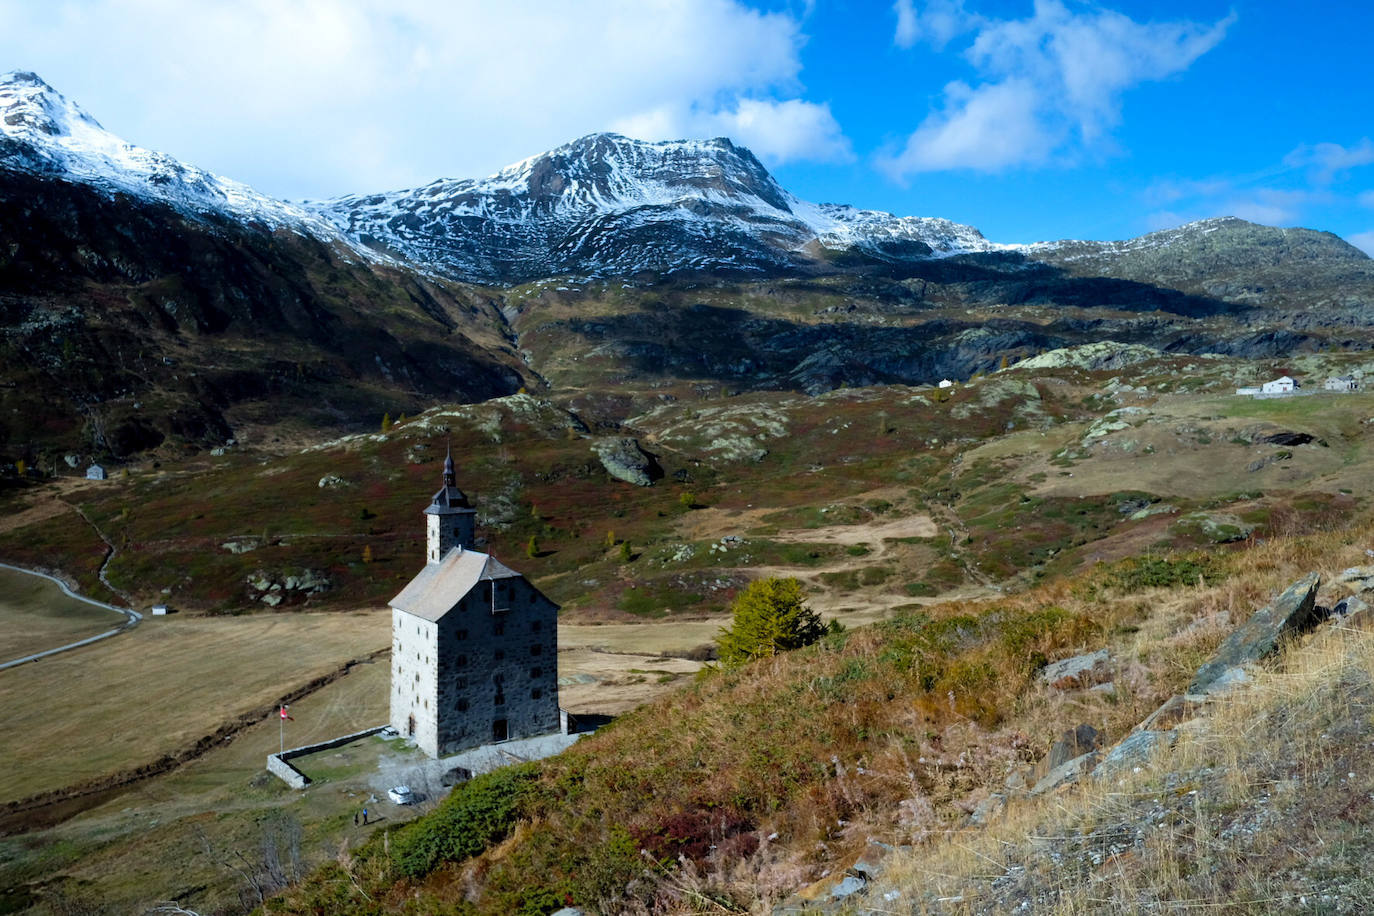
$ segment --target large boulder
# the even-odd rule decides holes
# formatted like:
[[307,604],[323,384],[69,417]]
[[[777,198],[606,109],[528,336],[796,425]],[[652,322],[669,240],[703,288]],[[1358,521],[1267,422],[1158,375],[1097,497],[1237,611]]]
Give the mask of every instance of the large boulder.
[[1055,690],[1069,690],[1091,686],[1107,679],[1110,657],[1107,649],[1102,649],[1095,652],[1066,659],[1049,664],[1040,673],[1040,680]]
[[640,486],[651,486],[654,480],[662,476],[662,472],[654,458],[643,451],[635,438],[602,438],[594,441],[590,446],[609,475],[616,479]]
[[1188,690],[1188,694],[1204,694],[1225,672],[1267,656],[1276,650],[1281,639],[1287,634],[1305,631],[1316,625],[1320,619],[1315,603],[1321,577],[1316,573],[1312,573],[1289,586],[1272,602],[1259,610],[1245,623],[1232,632],[1223,642],[1213,657],[1199,668]]

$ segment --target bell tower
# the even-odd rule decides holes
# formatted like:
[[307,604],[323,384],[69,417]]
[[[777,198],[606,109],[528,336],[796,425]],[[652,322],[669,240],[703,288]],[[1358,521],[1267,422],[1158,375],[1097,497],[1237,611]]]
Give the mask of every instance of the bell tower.
[[450,448],[444,463],[443,476],[443,486],[434,496],[430,504],[425,510],[427,529],[427,563],[437,563],[452,549],[468,550],[473,548],[475,537],[475,513],[463,492],[457,487],[455,470]]

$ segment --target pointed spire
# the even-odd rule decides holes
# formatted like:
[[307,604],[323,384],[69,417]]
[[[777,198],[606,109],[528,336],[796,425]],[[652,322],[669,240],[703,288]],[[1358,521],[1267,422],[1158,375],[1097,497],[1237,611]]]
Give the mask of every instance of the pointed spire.
[[456,487],[456,474],[451,452],[451,444],[450,442],[443,469],[443,482],[445,487]]

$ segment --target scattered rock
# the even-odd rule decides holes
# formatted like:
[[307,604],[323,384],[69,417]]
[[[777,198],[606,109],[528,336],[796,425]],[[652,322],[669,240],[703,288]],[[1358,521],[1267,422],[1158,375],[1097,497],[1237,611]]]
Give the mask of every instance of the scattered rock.
[[1209,686],[1230,669],[1262,658],[1275,651],[1281,638],[1288,633],[1309,629],[1318,622],[1315,600],[1321,577],[1313,572],[1291,585],[1272,602],[1259,610],[1244,624],[1236,629],[1225,639],[1212,659],[1201,666],[1188,690],[1189,694],[1204,694]]
[[69,467],[74,468],[78,467],[80,463],[80,456],[71,454],[65,455],[63,460]]
[[1374,565],[1367,565],[1347,568],[1336,577],[1336,582],[1340,584],[1346,584],[1357,592],[1374,591]]
[[221,549],[234,554],[241,554],[252,551],[261,546],[260,542],[256,539],[246,539],[242,540],[229,541],[221,544]]
[[306,570],[297,574],[287,575],[279,579],[271,573],[259,570],[246,578],[250,599],[261,601],[271,607],[277,607],[283,604],[302,604],[312,595],[326,591],[332,586],[330,580],[321,573],[313,570]]
[[1155,515],[1164,514],[1170,514],[1177,511],[1176,507],[1170,504],[1164,503],[1157,503],[1134,512],[1128,517],[1132,520],[1142,520]]
[[1309,444],[1316,441],[1316,437],[1306,433],[1287,431],[1282,431],[1277,433],[1261,436],[1257,441],[1282,446],[1297,446]]
[[1067,730],[1054,742],[1046,759],[1045,771],[1052,771],[1066,762],[1100,748],[1103,742],[1101,733],[1088,724],[1082,724],[1075,728]]
[[1243,540],[1252,534],[1256,526],[1242,520],[1238,517],[1227,513],[1210,513],[1200,512],[1186,515],[1176,523],[1180,528],[1195,530],[1212,543],[1228,543]]
[[1076,782],[1086,773],[1091,771],[1097,760],[1098,754],[1096,750],[1070,760],[1053,769],[1037,782],[1031,791],[1031,795],[1039,795]]
[[969,817],[969,823],[976,826],[985,826],[1004,812],[1006,807],[1006,795],[994,793],[986,797],[976,805]]
[[1136,726],[1136,731],[1161,730],[1192,718],[1199,708],[1199,704],[1181,695],[1175,695],[1168,700],[1158,709]]
[[654,458],[641,449],[637,440],[632,438],[604,438],[593,441],[591,447],[607,472],[613,478],[639,486],[651,486],[654,480],[662,476],[662,472]]
[[1134,732],[1120,742],[1102,759],[1093,772],[1094,779],[1109,779],[1129,771],[1146,762],[1156,749],[1162,746],[1172,746],[1177,739],[1178,734],[1176,730],[1163,731],[1149,730],[1142,730]]
[[1040,673],[1040,680],[1054,689],[1063,691],[1082,688],[1100,682],[1106,675],[1110,657],[1106,648],[1088,654],[1076,656],[1047,665]]
[[336,475],[330,474],[319,479],[318,488],[335,488],[347,486],[348,482]]
[[1351,596],[1337,603],[1332,610],[1332,616],[1344,619],[1352,618],[1360,615],[1361,620],[1366,619],[1370,605],[1357,596]]
[[1212,697],[1230,691],[1236,687],[1250,682],[1251,678],[1245,667],[1241,665],[1236,665],[1221,672],[1211,683],[1200,689],[1197,693],[1191,694],[1185,699],[1194,699],[1198,697]]

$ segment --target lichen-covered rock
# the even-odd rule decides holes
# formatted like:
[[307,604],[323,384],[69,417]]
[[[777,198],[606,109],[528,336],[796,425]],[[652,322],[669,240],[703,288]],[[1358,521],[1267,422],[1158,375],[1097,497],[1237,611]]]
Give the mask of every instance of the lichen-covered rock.
[[1343,570],[1336,578],[1336,583],[1345,584],[1357,591],[1369,591],[1374,590],[1374,565],[1354,566]]
[[1106,675],[1110,657],[1106,648],[1088,654],[1076,656],[1047,665],[1040,673],[1040,680],[1055,690],[1071,690],[1090,686],[1101,681]]
[[1077,782],[1084,774],[1092,770],[1098,758],[1098,751],[1092,751],[1070,760],[1053,769],[1037,782],[1031,791],[1031,795],[1040,795]]
[[613,478],[639,486],[651,486],[655,479],[662,476],[662,472],[653,458],[641,449],[637,440],[632,438],[604,438],[593,441],[591,447],[607,472]]
[[1201,666],[1188,690],[1188,694],[1202,694],[1224,673],[1231,669],[1267,656],[1277,649],[1280,639],[1287,634],[1309,629],[1320,621],[1314,600],[1320,584],[1320,575],[1312,573],[1289,586],[1272,602],[1259,610],[1245,623],[1232,632],[1223,642],[1212,659]]
[[1094,779],[1108,779],[1124,774],[1145,763],[1158,747],[1172,745],[1177,739],[1177,731],[1140,730],[1132,733],[1111,749],[1093,771]]

